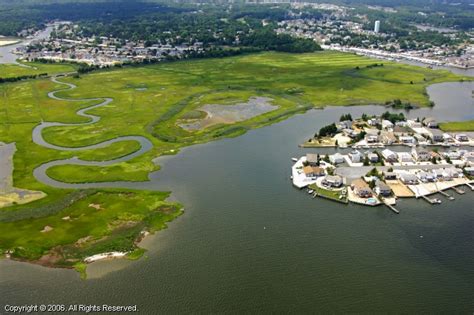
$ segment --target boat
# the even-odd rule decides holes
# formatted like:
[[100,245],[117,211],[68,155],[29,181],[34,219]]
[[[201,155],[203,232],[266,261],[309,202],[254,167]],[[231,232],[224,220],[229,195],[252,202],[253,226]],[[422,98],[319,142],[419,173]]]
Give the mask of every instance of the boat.
[[297,162],[298,160],[298,159],[294,157],[291,159],[293,162]]
[[309,191],[308,189],[308,194],[313,194],[314,192],[314,190],[310,189]]

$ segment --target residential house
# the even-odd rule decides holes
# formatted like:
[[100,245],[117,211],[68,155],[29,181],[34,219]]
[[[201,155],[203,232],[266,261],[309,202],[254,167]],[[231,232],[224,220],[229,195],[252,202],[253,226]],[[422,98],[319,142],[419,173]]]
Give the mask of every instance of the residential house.
[[351,187],[354,193],[360,197],[363,198],[367,198],[372,196],[372,191],[369,186],[364,180],[360,179],[357,179],[352,182]]
[[360,163],[362,160],[362,153],[357,150],[355,150],[351,152],[350,151],[349,155],[348,155],[351,161],[351,162],[356,163]]
[[470,176],[474,176],[474,167],[466,167],[464,170],[466,173],[467,174]]
[[336,153],[334,154],[329,156],[330,162],[335,165],[338,164],[340,164],[344,162],[344,157],[340,153]]
[[397,139],[393,133],[393,132],[386,131],[382,131],[380,136],[381,140],[382,143],[387,145],[391,145],[396,142],[397,142]]
[[397,178],[397,174],[393,172],[383,172],[383,176],[385,180],[396,180]]
[[416,162],[430,161],[431,157],[431,155],[429,151],[423,149],[419,149],[413,148],[411,153]]
[[430,129],[429,134],[430,132],[430,137],[433,143],[434,142],[442,142],[444,140],[443,136],[443,132],[441,130],[437,129]]
[[408,119],[407,124],[410,128],[420,128],[422,127],[422,123],[419,122],[415,120],[409,120]]
[[388,149],[384,149],[381,153],[383,158],[387,161],[390,162],[396,162],[398,158],[396,153]]
[[408,136],[412,134],[412,130],[409,127],[399,126],[398,125],[393,128],[393,133],[394,135],[399,137],[402,136]]
[[323,178],[322,184],[329,187],[337,188],[342,186],[343,184],[343,180],[341,176],[335,175],[328,175]]
[[380,118],[372,118],[367,121],[368,125],[372,126],[376,126],[380,124],[381,122]]
[[313,166],[319,166],[319,155],[317,154],[309,153],[307,154],[306,155],[306,160],[308,164],[308,165]]
[[379,157],[378,154],[374,153],[369,153],[367,156],[370,162],[373,163],[377,163],[379,161]]
[[390,196],[392,192],[391,188],[384,182],[380,180],[377,180],[375,186],[375,192],[379,195],[386,197]]
[[405,144],[412,145],[416,144],[416,139],[412,136],[400,136],[399,139],[401,143]]
[[456,140],[460,142],[467,142],[469,141],[469,137],[465,134],[456,134],[455,137]]
[[401,163],[413,162],[412,158],[410,153],[406,152],[399,152],[397,153],[398,159],[398,161]]
[[437,178],[436,179],[436,175],[432,172],[421,171],[417,173],[417,175],[421,182],[425,183],[430,182],[435,182]]
[[407,185],[414,185],[418,184],[418,178],[414,174],[408,173],[401,173],[399,176],[399,177],[402,182],[403,183]]
[[438,128],[438,123],[434,118],[430,117],[423,119],[423,123],[426,127],[431,128]]
[[382,125],[382,129],[387,129],[385,130],[391,129],[395,126],[394,125],[391,121],[387,120],[383,120],[381,124]]
[[463,155],[463,160],[467,163],[469,163],[474,164],[474,151],[470,152],[468,152]]
[[319,167],[311,166],[308,165],[308,166],[303,167],[303,171],[306,177],[311,178],[322,176],[326,175],[324,169]]

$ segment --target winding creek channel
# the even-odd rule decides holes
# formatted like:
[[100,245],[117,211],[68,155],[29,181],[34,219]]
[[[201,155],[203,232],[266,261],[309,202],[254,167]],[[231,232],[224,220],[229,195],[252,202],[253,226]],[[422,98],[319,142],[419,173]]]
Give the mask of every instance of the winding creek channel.
[[[87,114],[88,111],[105,106],[112,102],[113,98],[66,99],[55,95],[59,92],[66,90],[62,89],[48,93],[48,97],[56,100],[67,101],[103,101],[98,104],[87,107],[77,111],[77,115],[90,119],[90,121],[85,123],[71,124],[56,122],[43,122],[34,128],[32,136],[33,142],[44,147],[57,150],[70,151],[78,151],[103,148],[117,142],[132,140],[140,143],[140,149],[128,155],[116,159],[104,161],[87,161],[74,157],[69,159],[57,160],[43,164],[34,170],[34,177],[39,181],[43,183],[54,187],[63,188],[79,189],[83,188],[114,187],[128,187],[134,184],[129,182],[97,183],[89,183],[73,184],[57,181],[46,175],[46,171],[51,167],[59,165],[67,165],[106,166],[127,161],[143,154],[152,149],[153,145],[150,140],[142,136],[125,136],[119,137],[88,146],[80,147],[61,147],[47,142],[42,136],[42,132],[45,128],[63,126],[77,126],[93,124],[99,121],[101,117],[90,114]],[[62,84],[67,86],[69,90],[77,87],[74,84],[61,82],[56,78],[52,78],[52,81],[58,84]]]
[[[96,304],[135,305],[145,314],[168,313],[242,313],[379,312],[410,313],[471,313],[474,309],[474,221],[473,192],[455,196],[456,200],[450,201],[442,197],[444,203],[434,206],[420,200],[400,199],[397,205],[401,215],[395,215],[385,207],[366,207],[352,204],[344,205],[321,199],[312,199],[305,192],[293,188],[289,180],[292,157],[311,152],[331,153],[334,149],[305,149],[297,147],[323,126],[347,113],[356,118],[363,113],[378,114],[388,110],[381,106],[355,106],[351,107],[329,107],[295,116],[273,125],[251,131],[239,137],[188,147],[175,156],[166,156],[156,159],[163,169],[150,175],[150,181],[138,183],[104,183],[114,186],[172,191],[172,199],[178,200],[186,206],[186,214],[169,224],[169,228],[145,239],[141,245],[149,250],[144,258],[133,262],[120,259],[93,263],[88,266],[89,280],[83,281],[75,271],[49,268],[6,260],[0,260],[0,300],[12,305],[31,304]],[[442,121],[474,119],[473,82],[436,84],[428,88],[429,97],[437,104],[434,108],[417,109],[406,113],[410,117],[434,117]],[[63,125],[55,122],[44,122],[34,130],[35,142],[56,150],[72,150],[46,143],[40,134],[45,127]],[[35,176],[44,183],[60,187],[79,187],[51,181],[43,174],[52,164],[47,163],[35,171]],[[100,118],[86,113],[90,108],[77,112],[94,123]],[[141,142],[143,151],[149,149],[147,140],[140,137],[132,139]],[[52,162],[57,163],[90,163],[74,159]],[[102,103],[94,106],[105,106],[111,99],[102,99]],[[120,137],[111,141],[128,140]],[[104,142],[95,146],[107,146]]]

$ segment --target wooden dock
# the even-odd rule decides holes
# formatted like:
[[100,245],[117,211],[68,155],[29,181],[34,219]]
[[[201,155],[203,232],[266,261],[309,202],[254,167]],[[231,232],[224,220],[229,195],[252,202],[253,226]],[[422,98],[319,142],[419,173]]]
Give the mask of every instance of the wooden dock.
[[395,213],[398,214],[401,212],[398,210],[393,206],[389,204],[384,202],[385,205],[391,210]]
[[451,201],[455,199],[454,197],[445,192],[441,190],[439,190],[436,192],[446,197],[450,200],[451,200]]
[[465,183],[467,187],[468,186],[473,192],[474,190],[474,186],[473,186],[469,183]]
[[440,203],[435,200],[436,199],[431,199],[424,195],[420,196],[420,197],[425,200],[431,204],[437,204]]
[[458,187],[455,186],[451,188],[457,193],[461,195],[466,193],[465,192],[463,189],[462,189]]

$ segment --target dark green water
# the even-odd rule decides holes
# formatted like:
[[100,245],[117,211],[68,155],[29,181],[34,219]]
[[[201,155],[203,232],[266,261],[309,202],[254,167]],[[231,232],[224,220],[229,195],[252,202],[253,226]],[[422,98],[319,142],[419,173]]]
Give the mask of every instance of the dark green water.
[[[472,313],[474,309],[474,192],[469,191],[452,202],[443,197],[443,205],[432,206],[422,201],[402,200],[397,204],[402,213],[397,216],[384,207],[370,208],[353,205],[346,206],[320,199],[311,199],[305,192],[294,189],[289,181],[291,157],[310,151],[296,147],[323,125],[338,119],[341,113],[351,112],[354,117],[363,113],[382,113],[384,108],[373,106],[344,108],[329,108],[297,116],[272,126],[252,131],[241,137],[187,148],[178,155],[161,159],[163,170],[153,175],[150,187],[173,190],[173,197],[186,205],[186,213],[170,225],[167,230],[145,240],[144,244],[149,250],[147,258],[136,262],[118,260],[90,265],[90,279],[84,282],[72,271],[51,269],[4,260],[0,262],[0,304],[42,303],[87,304],[136,304],[143,313],[234,312],[345,312]],[[437,104],[436,108],[411,111],[410,116],[434,116],[444,120],[474,118],[474,105],[471,97],[472,83],[438,85],[429,90]]]

